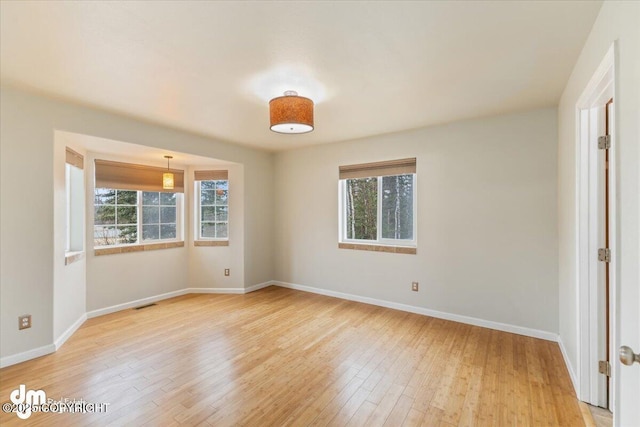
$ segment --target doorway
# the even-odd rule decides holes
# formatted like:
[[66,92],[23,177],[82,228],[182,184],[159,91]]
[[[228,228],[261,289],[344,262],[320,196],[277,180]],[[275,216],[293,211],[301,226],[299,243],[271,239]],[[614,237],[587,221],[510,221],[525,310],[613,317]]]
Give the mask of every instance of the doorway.
[[613,409],[615,400],[613,350],[617,347],[614,341],[615,321],[615,266],[616,229],[615,198],[615,139],[614,128],[615,103],[613,98],[614,90],[614,52],[612,46],[581,96],[577,105],[578,122],[577,171],[577,270],[579,346],[579,372],[578,389],[579,399],[592,405],[607,409]]

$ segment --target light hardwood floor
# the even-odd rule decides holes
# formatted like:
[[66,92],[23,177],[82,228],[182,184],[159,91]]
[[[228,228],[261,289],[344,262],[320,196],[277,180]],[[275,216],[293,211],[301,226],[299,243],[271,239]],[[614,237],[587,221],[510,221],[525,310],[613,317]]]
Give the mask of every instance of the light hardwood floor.
[[1,413],[0,425],[164,426],[179,425],[246,426],[324,425],[347,426],[407,425],[446,426],[581,426],[585,424],[557,343],[551,342],[334,298],[274,287],[244,295],[188,295],[160,302],[155,306],[139,310],[128,310],[88,320],[57,353],[0,370],[0,394],[2,402],[9,401],[9,393],[22,383],[29,389],[42,389],[53,399],[67,398],[110,403],[107,414],[34,414],[25,422],[11,414]]

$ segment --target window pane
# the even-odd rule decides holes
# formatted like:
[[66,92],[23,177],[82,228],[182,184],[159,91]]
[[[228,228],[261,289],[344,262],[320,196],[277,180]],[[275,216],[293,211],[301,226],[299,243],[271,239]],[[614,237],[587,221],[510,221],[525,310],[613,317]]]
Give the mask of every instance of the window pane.
[[382,232],[382,238],[389,239],[413,239],[413,175],[409,175],[386,176],[382,178],[382,216],[381,220]]
[[368,178],[350,179],[346,180],[345,202],[346,210],[346,232],[348,239],[371,240],[377,240],[377,177]]
[[120,205],[136,205],[137,203],[137,192],[135,191],[129,191],[117,190],[117,203]]
[[161,207],[160,210],[160,222],[164,224],[165,223],[175,223],[176,221],[176,207]]
[[166,193],[162,192],[161,194],[160,192],[160,197],[161,205],[176,205],[176,193]]
[[117,242],[119,244],[136,243],[137,239],[137,226],[133,225],[129,225],[125,226],[117,226],[117,235],[118,233]]
[[215,224],[211,223],[202,223],[201,226],[201,237],[211,238],[215,238]]
[[143,201],[143,205],[158,205],[160,201],[159,192],[143,192]]
[[159,239],[160,235],[160,226],[158,225],[143,225],[143,240],[155,240]]
[[227,234],[227,227],[228,229],[227,223],[216,223],[215,227],[216,231],[216,237],[219,238],[224,238],[228,237]]
[[111,205],[115,204],[115,198],[116,190],[109,189],[95,188],[95,197],[94,202],[96,205],[103,204],[111,204]]
[[155,206],[143,206],[143,224],[158,224],[160,221],[160,208]]
[[117,217],[116,219],[118,224],[137,224],[137,206],[117,206]]
[[214,221],[215,219],[215,208],[213,207],[202,207],[201,210],[201,220],[204,221]]
[[167,225],[161,225],[160,228],[160,233],[161,239],[171,239],[176,238],[176,225],[174,224],[169,224]]
[[215,190],[202,190],[201,193],[201,205],[213,205],[215,202]]
[[115,206],[96,206],[95,208],[94,223],[97,225],[111,224],[115,224]]
[[116,240],[117,234],[115,227],[108,227],[98,226],[94,228],[94,246],[103,246],[112,245],[116,244]]
[[216,181],[200,181],[201,185],[201,190],[211,190],[215,189],[215,185]]
[[228,219],[228,208],[225,206],[217,206],[219,207],[215,207],[216,213],[216,221],[225,221],[225,223]]
[[227,205],[228,201],[228,190],[217,189],[216,192],[215,197],[215,201],[217,205]]

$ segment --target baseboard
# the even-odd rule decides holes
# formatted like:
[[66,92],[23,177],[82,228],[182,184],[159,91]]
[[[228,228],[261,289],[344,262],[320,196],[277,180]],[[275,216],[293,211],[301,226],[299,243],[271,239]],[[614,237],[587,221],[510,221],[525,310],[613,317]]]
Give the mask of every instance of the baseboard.
[[201,294],[244,294],[244,288],[186,288],[184,293]]
[[273,281],[269,281],[261,283],[245,288],[245,292],[243,293],[248,293],[252,292],[277,284],[277,282]]
[[185,289],[186,293],[205,294],[245,294],[276,284],[272,281],[268,281],[261,283],[244,288],[189,288]]
[[55,352],[56,348],[54,344],[49,344],[44,346],[33,349],[20,353],[4,357],[0,359],[0,368],[2,368],[20,363],[29,360],[33,359]]
[[456,314],[448,313],[410,305],[382,300],[318,288],[302,285],[276,281],[272,283],[277,286],[339,298],[384,307],[428,316],[487,328],[516,334],[555,342],[559,339],[557,334],[550,332],[481,319]]
[[131,308],[153,303],[162,300],[184,295],[188,293],[188,289],[183,289],[174,291],[145,298],[104,308],[91,311],[87,313],[87,318],[92,318]]
[[136,307],[174,297],[185,295],[190,293],[197,294],[243,294],[267,287],[272,285],[275,282],[270,281],[243,288],[194,288],[190,287],[175,291],[145,298],[92,311],[87,313],[87,318],[92,318],[112,313],[130,308]]
[[561,336],[558,336],[557,342],[558,342],[564,361],[568,371],[577,397],[579,396],[579,385],[575,371],[566,351],[563,341]]
[[82,325],[87,319],[87,314],[85,313],[80,316],[65,332],[54,341],[55,350],[57,351]]

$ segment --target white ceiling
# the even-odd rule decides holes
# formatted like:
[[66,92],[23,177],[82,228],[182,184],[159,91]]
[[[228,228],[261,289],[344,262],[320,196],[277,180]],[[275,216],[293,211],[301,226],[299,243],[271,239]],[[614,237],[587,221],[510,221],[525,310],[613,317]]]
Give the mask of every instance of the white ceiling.
[[[133,1],[17,2],[1,1],[0,78],[5,83],[233,142],[274,151],[331,142],[507,112],[556,105],[602,2],[598,1],[565,1],[293,2]],[[269,131],[268,100],[289,89],[316,100],[314,132],[303,135],[281,135]]]

